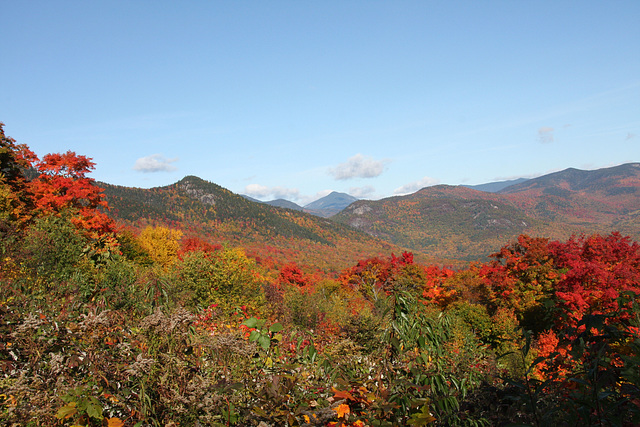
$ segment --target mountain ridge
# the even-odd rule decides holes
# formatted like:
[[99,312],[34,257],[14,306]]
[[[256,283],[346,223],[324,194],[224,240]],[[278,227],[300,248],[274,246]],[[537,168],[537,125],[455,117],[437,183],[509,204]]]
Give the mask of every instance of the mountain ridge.
[[438,257],[457,258],[472,260],[487,255],[499,247],[501,241],[512,239],[523,233],[544,237],[564,239],[573,234],[605,233],[616,231],[640,238],[640,163],[631,163],[603,169],[584,171],[572,168],[507,186],[498,192],[486,192],[463,186],[438,185],[424,188],[410,195],[390,197],[376,201],[358,201],[332,218],[339,222],[350,225],[387,241]]
[[[371,252],[410,250],[423,256],[440,259],[477,260],[493,252],[506,242],[522,233],[563,240],[573,234],[619,231],[636,239],[640,237],[640,163],[631,163],[587,172],[572,168],[513,184],[493,193],[465,186],[438,185],[423,188],[415,193],[376,200],[354,200],[340,198],[349,205],[328,218],[254,201],[196,177],[187,177],[171,186],[142,189],[104,185],[109,204],[113,207],[112,216],[130,224],[169,223],[183,224],[214,239],[242,244],[257,252],[271,240],[278,243],[272,246],[283,253],[299,244],[307,255],[316,251],[324,257],[333,256],[327,248],[346,248],[352,246],[361,254]],[[329,197],[325,206],[331,206]]]
[[482,184],[472,185],[462,185],[465,187],[470,188],[481,191],[490,192],[495,193],[493,192],[498,192],[506,188],[516,184],[519,184],[528,180],[528,178],[520,178],[516,179],[510,180],[491,182]]
[[162,225],[180,229],[187,235],[200,237],[210,242],[244,248],[252,256],[267,266],[282,265],[291,262],[327,271],[343,268],[363,257],[385,255],[391,252],[399,253],[404,249],[380,240],[359,230],[307,213],[254,202],[218,185],[193,176],[188,176],[168,186],[143,189],[97,183],[103,190],[111,210],[106,213],[123,225],[139,229],[146,227]]

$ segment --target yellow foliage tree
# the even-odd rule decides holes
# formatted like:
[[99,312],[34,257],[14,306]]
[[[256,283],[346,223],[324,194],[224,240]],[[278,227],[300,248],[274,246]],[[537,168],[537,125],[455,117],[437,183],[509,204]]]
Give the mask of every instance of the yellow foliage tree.
[[183,234],[180,230],[167,228],[160,226],[157,227],[147,226],[140,234],[137,239],[140,245],[149,255],[153,261],[159,264],[165,269],[179,258],[177,256],[180,248],[180,240]]
[[264,294],[262,290],[262,284],[264,280],[257,267],[254,260],[246,256],[243,250],[238,248],[226,248],[211,254],[207,254],[200,252],[193,252],[186,255],[182,263],[178,267],[179,281],[183,287],[186,294],[194,303],[203,306],[217,304],[224,309],[230,309],[240,307],[244,305],[258,307],[264,303]]

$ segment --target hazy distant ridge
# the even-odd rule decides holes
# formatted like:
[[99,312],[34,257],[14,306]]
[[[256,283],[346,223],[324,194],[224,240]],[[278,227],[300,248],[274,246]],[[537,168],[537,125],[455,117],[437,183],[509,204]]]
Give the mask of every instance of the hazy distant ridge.
[[304,211],[322,217],[330,217],[338,213],[354,202],[358,200],[357,198],[345,193],[336,192],[334,191],[328,195],[304,206]]
[[483,184],[473,185],[462,185],[465,187],[470,188],[481,191],[487,192],[491,192],[493,193],[498,192],[510,186],[524,182],[528,180],[527,178],[518,178],[518,179],[487,183]]

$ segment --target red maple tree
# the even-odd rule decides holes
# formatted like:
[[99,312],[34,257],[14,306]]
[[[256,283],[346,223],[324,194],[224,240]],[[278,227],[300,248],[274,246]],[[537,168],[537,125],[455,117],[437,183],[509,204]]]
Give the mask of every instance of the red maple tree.
[[70,150],[65,153],[48,154],[34,164],[40,175],[30,182],[30,188],[34,196],[36,211],[42,214],[60,214],[64,212],[71,212],[71,222],[79,228],[88,232],[92,237],[96,238],[114,231],[113,221],[100,209],[109,209],[101,189],[96,185],[93,179],[86,177],[87,173],[94,169],[95,164],[86,156],[78,155]]

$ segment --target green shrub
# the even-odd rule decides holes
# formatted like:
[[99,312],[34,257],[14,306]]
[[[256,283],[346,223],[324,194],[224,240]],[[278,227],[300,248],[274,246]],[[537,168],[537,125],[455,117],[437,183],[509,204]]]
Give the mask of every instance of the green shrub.
[[122,256],[117,255],[110,258],[101,269],[97,272],[97,285],[98,291],[97,300],[101,302],[107,308],[119,310],[125,310],[134,309],[139,312],[146,312],[148,309],[148,304],[146,304],[142,287],[138,280],[139,271],[135,264]]
[[464,301],[458,301],[451,306],[450,310],[451,314],[461,319],[465,324],[469,326],[474,333],[481,339],[483,343],[496,347],[498,344],[493,328],[493,322],[485,306],[479,304],[475,304]]
[[317,329],[319,321],[323,318],[323,313],[319,296],[317,293],[309,292],[305,292],[292,285],[287,285],[284,291],[283,302],[285,309],[285,318],[294,325],[303,329]]
[[261,277],[253,260],[249,258],[239,249],[225,249],[212,254],[207,254],[203,252],[190,252],[185,257],[175,268],[175,278],[177,298],[189,307],[206,307],[212,304],[218,304],[221,308],[228,310],[245,305],[264,306],[265,298],[261,283]]
[[63,281],[69,279],[78,268],[85,248],[88,242],[78,231],[69,220],[64,217],[52,216],[38,218],[28,230],[24,238],[24,247],[29,252],[28,266],[36,275],[45,279],[48,289],[52,285],[51,281]]

